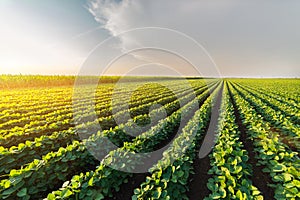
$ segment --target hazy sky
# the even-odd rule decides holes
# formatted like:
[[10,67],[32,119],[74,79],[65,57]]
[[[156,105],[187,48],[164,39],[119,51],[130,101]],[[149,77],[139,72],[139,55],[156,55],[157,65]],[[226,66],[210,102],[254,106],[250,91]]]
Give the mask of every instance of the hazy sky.
[[[89,58],[89,65],[96,66],[87,70],[87,74],[99,73],[99,66],[107,65],[107,61],[103,61],[102,57],[110,58],[116,55],[121,55],[134,48],[157,47],[162,46],[171,52],[162,52],[158,50],[142,50],[134,52],[117,60],[106,72],[111,74],[125,73],[140,65],[147,70],[137,70],[137,74],[156,74],[167,73],[161,71],[151,63],[160,63],[188,75],[194,75],[189,66],[190,62],[206,75],[213,74],[209,69],[216,65],[221,76],[268,77],[300,77],[300,0],[267,0],[263,1],[253,0],[185,0],[126,0],[120,1],[98,0],[0,0],[0,74],[77,74],[84,62]],[[167,32],[168,28],[187,35],[204,47],[202,52],[195,50],[184,35],[178,37]],[[112,36],[105,52],[100,50],[90,57],[91,51],[100,43]],[[129,30],[143,27],[160,27],[165,29],[152,32],[146,29],[141,33],[122,33]],[[202,61],[193,62],[194,58]],[[211,58],[212,62],[208,63]]]

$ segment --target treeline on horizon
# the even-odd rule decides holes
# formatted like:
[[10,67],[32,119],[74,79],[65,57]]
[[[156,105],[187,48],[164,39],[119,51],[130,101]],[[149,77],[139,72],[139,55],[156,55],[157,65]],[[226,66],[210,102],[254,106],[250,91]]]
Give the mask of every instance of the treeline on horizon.
[[156,76],[157,77],[151,76],[123,76],[125,77],[117,76],[82,76],[81,75],[79,79],[78,76],[64,75],[0,75],[0,89],[28,88],[35,87],[45,87],[66,86],[70,86],[75,84],[92,84],[96,82],[103,83],[116,83],[121,79],[122,82],[127,82],[148,81],[173,80],[186,78],[187,79],[201,79],[201,77],[178,77]]

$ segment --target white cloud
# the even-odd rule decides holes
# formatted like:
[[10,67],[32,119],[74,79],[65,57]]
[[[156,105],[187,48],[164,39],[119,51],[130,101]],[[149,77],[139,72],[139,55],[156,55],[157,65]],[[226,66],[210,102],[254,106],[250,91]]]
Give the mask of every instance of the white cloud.
[[108,30],[111,35],[119,38],[121,42],[120,48],[125,52],[128,46],[137,45],[137,40],[132,38],[119,35],[123,32],[136,27],[136,23],[138,23],[140,19],[134,20],[135,17],[139,18],[140,6],[138,1],[127,0],[121,1],[97,0],[91,0],[88,4],[88,9],[90,13],[94,16],[96,21],[102,24],[105,29]]

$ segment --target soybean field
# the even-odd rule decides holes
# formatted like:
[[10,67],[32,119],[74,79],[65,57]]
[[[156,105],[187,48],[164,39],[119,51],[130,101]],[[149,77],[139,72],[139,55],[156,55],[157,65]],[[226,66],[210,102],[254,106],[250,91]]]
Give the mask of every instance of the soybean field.
[[[180,79],[171,78],[147,80],[141,78],[120,83],[116,90],[117,78],[102,82],[94,89],[95,93],[86,92],[91,88],[88,82],[74,89],[74,79],[65,77],[61,85],[59,77],[49,83],[40,76],[37,81],[30,77],[25,79],[31,83],[27,86],[23,81],[2,82],[0,88],[0,199],[14,200],[19,199],[71,199],[98,200],[102,199],[113,200],[149,200],[156,199],[167,200],[236,199],[240,200],[257,199],[295,200],[300,198],[300,161],[299,157],[300,143],[300,79],[202,79],[198,78]],[[159,151],[154,159],[143,153]],[[206,145],[209,150],[204,157],[199,156]],[[210,147],[206,141],[210,138],[214,144]],[[145,168],[145,172],[137,171],[138,167]]]

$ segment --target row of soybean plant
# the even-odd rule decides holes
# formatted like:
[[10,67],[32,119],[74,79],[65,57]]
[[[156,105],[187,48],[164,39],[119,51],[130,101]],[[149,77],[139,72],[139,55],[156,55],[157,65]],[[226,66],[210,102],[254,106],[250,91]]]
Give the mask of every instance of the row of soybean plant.
[[211,193],[206,199],[262,199],[262,196],[256,187],[252,184],[251,177],[251,166],[247,162],[249,158],[243,144],[240,140],[241,134],[237,125],[234,113],[234,109],[229,95],[227,83],[225,85],[222,98],[222,103],[216,140],[216,143],[210,156],[210,163],[211,167],[208,173],[213,177],[209,179],[207,185]]
[[135,189],[132,199],[188,199],[186,193],[188,190],[188,184],[189,177],[193,170],[193,166],[192,164],[196,156],[196,144],[200,142],[204,135],[210,119],[211,111],[213,105],[216,101],[215,100],[218,93],[221,90],[222,86],[221,83],[216,90],[212,92],[210,96],[202,105],[199,110],[195,113],[193,117],[183,129],[181,134],[175,139],[170,147],[164,152],[163,157],[159,162],[150,169],[151,176],[146,177],[146,180],[139,186],[141,187]]
[[247,128],[246,132],[248,136],[253,142],[255,152],[257,153],[258,165],[262,165],[264,167],[263,171],[269,174],[275,184],[270,185],[275,189],[275,199],[296,199],[300,197],[299,192],[300,178],[300,161],[298,153],[291,151],[289,147],[284,144],[280,141],[280,136],[272,131],[270,123],[265,121],[263,117],[256,112],[249,102],[242,98],[242,97],[230,83],[229,88],[233,95],[234,103],[238,106],[238,110],[243,122]]
[[234,86],[243,97],[245,99],[254,107],[259,114],[260,114],[267,120],[276,128],[283,132],[287,135],[292,134],[291,136],[298,137],[299,140],[300,134],[300,129],[299,118],[296,113],[297,112],[295,108],[291,106],[285,105],[281,102],[276,101],[269,98],[262,94],[258,94],[258,93],[235,84]]
[[[1,181],[1,198],[8,198],[14,196],[19,192],[26,189],[26,194],[24,198],[30,197],[35,198],[40,198],[41,192],[50,191],[56,188],[64,181],[70,179],[72,175],[79,171],[89,171],[88,165],[94,166],[97,164],[97,160],[91,155],[87,148],[91,144],[97,144],[102,141],[101,138],[108,137],[113,140],[130,141],[128,136],[124,134],[121,134],[121,131],[111,129],[93,135],[88,139],[81,142],[76,141],[65,148],[61,148],[56,152],[51,152],[44,156],[42,160],[35,160],[27,165],[25,168],[18,170],[11,170],[8,178]],[[106,149],[97,150],[93,151],[101,154],[106,155],[111,149],[107,146]],[[159,109],[153,110],[152,112],[160,113],[164,106]],[[128,128],[132,127],[132,122],[128,122],[127,126]],[[98,148],[102,145],[97,145],[93,148]],[[189,95],[181,98],[190,98]],[[44,176],[48,177],[46,181]],[[37,182],[40,184],[32,184]],[[178,102],[172,102],[175,104]]]
[[[126,144],[121,148],[110,152],[108,157],[102,160],[99,167],[94,171],[83,173],[73,176],[73,178],[65,183],[60,189],[51,193],[46,197],[49,199],[61,198],[76,199],[101,199],[108,196],[111,197],[113,192],[117,192],[122,184],[127,182],[132,175],[131,173],[126,173],[128,167],[132,167],[143,166],[149,157],[136,155],[135,159],[128,159],[128,155],[143,152],[153,151],[157,146],[176,132],[182,118],[185,119],[190,119],[197,109],[197,104],[209,101],[205,99],[210,99],[208,89],[195,99],[188,99],[188,103],[175,112],[167,118],[160,120],[158,124],[134,139],[132,142]],[[125,170],[115,170],[109,167],[112,165],[117,164],[115,158],[124,158],[121,166],[118,167]],[[130,170],[136,169],[134,168]]]
[[[37,137],[44,135],[48,135],[56,131],[60,131],[69,129],[71,125],[72,126],[71,122],[74,113],[80,115],[83,109],[86,113],[86,106],[92,97],[93,98],[86,90],[89,91],[89,88],[84,88],[78,92],[84,97],[79,100],[75,100],[73,106],[71,101],[68,105],[64,105],[60,107],[55,107],[51,113],[45,114],[38,112],[35,118],[33,113],[29,112],[29,117],[27,116],[19,118],[15,127],[10,127],[14,124],[10,124],[7,128],[2,127],[1,131],[0,144],[5,147],[9,147],[28,140],[32,140]],[[93,109],[97,112],[98,116],[103,118],[105,117],[109,117],[112,115],[111,98],[111,92],[104,92],[104,94],[101,94],[101,98],[96,97],[100,95],[96,95],[95,106]],[[152,93],[149,91],[155,91],[158,95],[148,98],[147,99],[147,103],[156,100],[160,99],[162,95],[172,95],[172,92],[167,92],[161,87],[155,85],[152,87],[150,87],[148,93]],[[145,95],[141,95],[136,100],[131,107],[136,107],[141,106],[144,102],[140,101],[140,99],[145,99]],[[126,108],[126,106],[117,105],[119,111]],[[125,87],[125,91],[120,93],[125,97],[127,89]],[[25,119],[25,125],[24,125],[18,121]],[[84,94],[88,93],[88,96]]]
[[[18,146],[14,146],[10,148],[3,148],[2,146],[0,150],[2,155],[0,159],[3,163],[0,167],[0,174],[2,175],[9,172],[12,169],[16,169],[27,163],[32,161],[35,159],[41,159],[43,155],[44,155],[52,151],[57,151],[59,147],[63,147],[69,144],[74,140],[79,140],[78,136],[76,133],[75,128],[71,127],[71,128],[65,131],[55,132],[52,135],[35,138],[33,142],[27,141],[24,143],[19,143]],[[152,103],[162,104],[168,115],[170,114],[179,108],[179,104],[178,101],[173,99],[173,96],[167,96]],[[135,111],[135,113],[133,122],[139,121],[149,121],[149,117],[143,113],[148,112],[143,107],[137,106],[145,111],[141,113]],[[83,123],[82,127],[90,131],[92,126],[96,126],[98,122],[96,119],[94,122]],[[109,124],[105,126],[101,126],[102,130],[113,128],[115,124],[112,124],[113,118],[110,117],[111,123],[106,123]],[[190,91],[185,91],[180,93],[179,92],[179,97],[185,96]],[[114,129],[115,132],[120,132],[124,128],[121,126]],[[122,116],[127,111],[122,110],[115,115]],[[202,89],[195,90],[199,93],[206,89],[203,87],[199,87]],[[130,113],[132,110],[136,111],[136,107],[132,107],[129,111]],[[108,118],[100,118],[99,121],[104,121]],[[128,123],[127,126],[129,128],[132,123]],[[88,116],[86,115],[80,115],[83,116]],[[150,105],[145,105],[145,107]],[[15,161],[18,160],[18,162]]]

